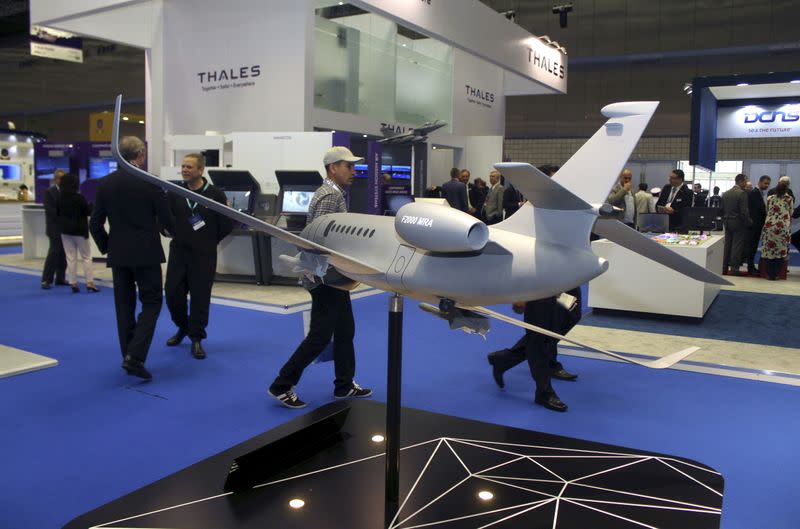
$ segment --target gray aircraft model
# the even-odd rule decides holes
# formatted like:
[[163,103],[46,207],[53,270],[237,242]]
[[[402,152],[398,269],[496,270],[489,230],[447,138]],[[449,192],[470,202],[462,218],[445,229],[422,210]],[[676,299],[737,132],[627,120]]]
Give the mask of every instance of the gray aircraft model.
[[386,137],[377,141],[380,143],[390,144],[419,143],[426,141],[428,134],[447,125],[447,123],[441,120],[436,120],[432,122],[427,122],[404,133],[398,133],[393,129],[386,127],[382,127],[382,131]]
[[592,252],[589,240],[591,231],[696,280],[719,284],[730,284],[726,280],[629,228],[615,218],[607,217],[614,211],[604,200],[656,109],[658,102],[625,102],[608,105],[601,110],[608,120],[551,179],[527,163],[500,163],[495,166],[528,199],[519,211],[499,224],[489,226],[467,214],[449,207],[428,203],[410,203],[402,206],[394,217],[338,212],[317,218],[298,236],[141,170],[124,160],[119,153],[119,124],[122,98],[118,95],[111,151],[122,169],[165,190],[190,199],[246,225],[295,245],[300,251],[297,256],[283,256],[299,274],[317,275],[332,286],[350,290],[360,283],[422,301],[424,310],[449,321],[451,327],[485,335],[490,317],[622,360],[651,368],[667,368],[699,349],[694,347],[646,361],[603,350],[488,309],[485,305],[504,304],[553,296],[579,286],[606,271],[609,263]]

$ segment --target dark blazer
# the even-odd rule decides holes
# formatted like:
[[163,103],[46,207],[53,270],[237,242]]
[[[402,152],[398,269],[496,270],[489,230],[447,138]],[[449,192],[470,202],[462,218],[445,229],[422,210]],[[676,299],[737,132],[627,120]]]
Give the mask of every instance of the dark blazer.
[[759,231],[764,225],[766,217],[766,206],[763,200],[761,192],[757,187],[748,193],[748,206],[750,217],[753,221],[754,227],[758,227]]
[[[174,234],[174,221],[169,211],[166,196],[159,188],[122,171],[118,170],[101,179],[98,185],[94,208],[90,221],[90,231],[100,251],[104,254],[108,254],[107,267],[136,267],[153,265],[166,262],[160,239],[159,230],[163,228]],[[105,229],[105,220],[108,219],[110,227],[109,233]]]
[[[670,206],[676,211],[669,215],[669,227],[671,230],[681,227],[683,223],[683,209],[691,207],[693,199],[693,191],[683,184],[676,194]],[[666,184],[661,191],[656,206],[666,206],[669,198],[672,192],[672,185]]]
[[749,212],[748,203],[748,193],[735,184],[731,189],[722,194],[722,206],[721,215],[725,223],[726,229],[730,226],[734,229],[741,229],[752,225],[753,221]]
[[89,234],[88,223],[88,217],[90,214],[90,208],[84,196],[76,192],[62,192],[58,202],[58,214],[57,218],[59,228],[62,234],[78,236],[88,238]]
[[[175,220],[175,229],[170,247],[181,246],[203,253],[215,253],[217,245],[220,241],[230,234],[233,228],[233,221],[227,217],[212,211],[201,205],[196,205],[192,211],[186,199],[175,194],[169,192],[168,201],[170,210]],[[223,204],[227,204],[227,197],[221,189],[210,184],[204,189],[197,191],[202,195]],[[194,213],[201,216],[205,224],[200,230],[194,230],[189,219]]]
[[508,218],[521,208],[518,203],[522,201],[522,194],[508,181],[506,181],[503,197],[503,208],[505,212],[505,218]]
[[52,184],[45,192],[43,199],[43,205],[45,213],[46,229],[46,235],[49,237],[56,237],[60,236],[60,231],[58,225],[58,214],[57,210],[58,206],[58,201],[61,193],[58,187]]
[[449,181],[442,185],[442,195],[453,208],[458,209],[462,211],[467,212],[469,208],[466,185],[456,179],[452,179]]
[[473,185],[468,191],[470,203],[475,210],[475,216],[481,216],[488,193],[489,189],[486,187],[480,187]]

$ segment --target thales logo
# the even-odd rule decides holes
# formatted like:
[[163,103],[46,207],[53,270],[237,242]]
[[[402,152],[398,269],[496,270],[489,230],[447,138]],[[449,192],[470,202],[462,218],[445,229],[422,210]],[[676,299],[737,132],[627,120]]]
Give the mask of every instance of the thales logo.
[[758,113],[753,112],[744,114],[744,124],[759,123],[773,123],[777,121],[784,123],[795,122],[800,120],[800,115],[796,112],[770,111]]
[[244,79],[259,77],[261,73],[261,65],[253,65],[251,66],[243,66],[236,68],[220,69],[201,72],[196,74],[201,84],[206,83]]
[[465,85],[466,91],[467,96],[477,98],[485,102],[489,103],[493,103],[495,99],[495,95],[494,93],[483,90],[477,88],[467,84]]

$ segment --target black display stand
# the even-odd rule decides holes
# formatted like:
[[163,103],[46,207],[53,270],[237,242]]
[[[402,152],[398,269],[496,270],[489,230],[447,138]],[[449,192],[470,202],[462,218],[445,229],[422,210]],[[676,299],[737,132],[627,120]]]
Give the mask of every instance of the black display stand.
[[[408,529],[421,526],[434,529],[501,528],[616,529],[650,527],[685,529],[719,529],[723,487],[723,477],[708,467],[690,460],[403,408],[399,470],[399,503],[397,513],[389,522],[392,529]],[[222,529],[305,528],[324,529],[377,529],[385,524],[384,443],[371,440],[377,434],[384,435],[386,408],[382,403],[363,400],[331,403],[70,521],[64,529],[107,527]],[[342,438],[313,455],[275,473],[268,480],[243,493],[223,492],[224,482],[234,461],[346,409],[350,410],[341,427]],[[303,500],[303,508],[290,507],[291,500]],[[285,453],[274,453],[279,460]]]

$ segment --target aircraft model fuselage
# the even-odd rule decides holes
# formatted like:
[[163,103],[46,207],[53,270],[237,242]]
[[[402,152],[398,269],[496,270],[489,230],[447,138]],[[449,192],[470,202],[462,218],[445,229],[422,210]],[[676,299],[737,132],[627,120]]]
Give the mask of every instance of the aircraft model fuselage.
[[[348,272],[346,276],[377,288],[437,303],[441,299],[452,299],[466,305],[493,304],[544,298],[564,292],[601,274],[608,264],[589,250],[588,242],[582,247],[576,248],[540,241],[535,238],[488,227],[488,239],[481,250],[438,251],[413,245],[399,236],[396,225],[403,224],[404,208],[395,217],[378,217],[371,215],[344,213],[326,215],[317,219],[304,231],[303,236],[316,243],[357,258],[379,270],[381,274],[360,274]],[[431,223],[439,223],[443,217],[457,218],[467,230],[478,219],[446,206],[428,205],[426,212]],[[416,224],[412,227],[419,230],[429,229],[425,224]]]

